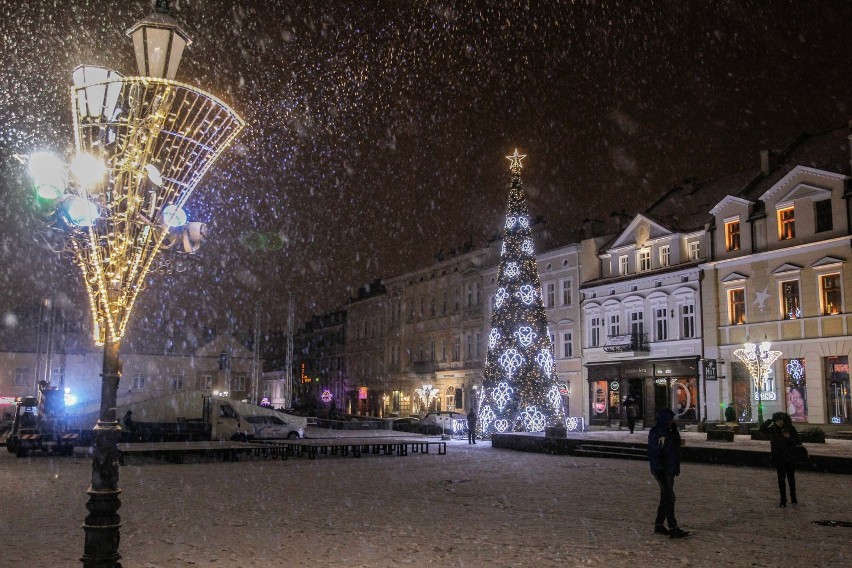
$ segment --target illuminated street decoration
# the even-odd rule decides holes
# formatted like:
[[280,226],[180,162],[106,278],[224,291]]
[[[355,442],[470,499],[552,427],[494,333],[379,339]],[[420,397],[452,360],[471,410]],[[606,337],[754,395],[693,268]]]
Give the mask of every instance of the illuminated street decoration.
[[525,157],[516,152],[508,157],[512,174],[500,262],[497,273],[497,279],[480,402],[478,426],[483,436],[504,432],[540,431],[549,426],[560,426],[565,424],[564,397],[560,396],[553,371],[553,347],[547,327],[547,321],[530,228],[530,223],[521,183],[521,160]]
[[792,359],[787,362],[786,368],[787,372],[796,384],[801,384],[802,380],[805,375],[805,368],[802,364],[800,359]]
[[431,384],[425,384],[420,388],[414,390],[418,395],[422,401],[425,408],[429,409],[432,402],[438,395],[438,389],[434,388]]
[[492,329],[489,334],[489,348],[493,348],[496,344],[500,337],[500,332],[496,329]]
[[535,301],[536,297],[536,289],[533,285],[525,284],[520,287],[518,292],[518,296],[524,304],[529,305]]
[[526,326],[522,326],[515,333],[515,335],[522,346],[526,347],[531,345],[537,335],[531,327]]
[[333,396],[330,390],[326,389],[325,388],[322,392],[321,397],[320,397],[323,402],[327,404],[331,402],[333,397]]
[[[764,385],[768,378],[773,363],[782,355],[782,351],[772,351],[770,341],[764,341],[758,345],[753,343],[745,343],[743,347],[734,351],[734,355],[738,357],[746,366],[752,379],[756,392],[756,397],[758,401],[758,421],[763,423],[763,413],[762,400],[770,397],[764,396]],[[765,393],[774,397],[774,392]]]

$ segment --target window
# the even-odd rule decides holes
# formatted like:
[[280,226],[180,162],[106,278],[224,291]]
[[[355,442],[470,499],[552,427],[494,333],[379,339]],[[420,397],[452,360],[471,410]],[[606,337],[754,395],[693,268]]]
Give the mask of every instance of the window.
[[644,311],[635,311],[630,313],[630,332],[633,337],[639,340],[644,340]]
[[441,352],[440,350],[441,356],[441,361],[446,361],[447,357],[447,348],[446,339],[442,337],[441,342]]
[[481,359],[482,344],[481,337],[481,333],[476,331],[475,338],[475,354],[477,360]]
[[600,317],[594,317],[590,319],[590,347],[598,347],[601,345],[601,341],[602,321]]
[[447,311],[447,294],[446,290],[443,290],[441,294],[441,315],[446,315]]
[[668,311],[666,307],[657,307],[654,312],[654,321],[655,341],[668,341]]
[[850,398],[850,384],[848,368],[848,356],[824,357],[828,408],[827,413],[831,424],[850,424],[852,420],[852,398]]
[[454,312],[458,312],[460,308],[461,300],[461,291],[460,287],[455,287],[454,290]]
[[573,288],[571,279],[565,279],[561,281],[562,301],[562,306],[568,306],[572,305]]
[[456,334],[453,338],[453,361],[460,361],[460,336]]
[[736,288],[728,291],[728,303],[729,325],[741,325],[746,323],[745,300],[745,293],[743,288]]
[[144,390],[146,381],[146,376],[140,373],[137,373],[133,376],[131,388],[133,390]]
[[694,304],[683,304],[681,308],[682,338],[693,338],[696,336],[695,313],[695,308]]
[[243,374],[238,374],[233,377],[231,388],[235,392],[246,392],[246,376]]
[[694,261],[695,260],[699,260],[700,256],[700,241],[692,241],[688,243],[688,249],[689,259]]
[[808,416],[806,389],[805,359],[801,358],[783,359],[785,382],[785,387],[786,401],[787,405],[786,410],[792,420],[796,422],[807,422]]
[[562,335],[563,343],[563,358],[569,358],[573,357],[573,331],[564,331]]
[[777,211],[779,234],[779,240],[787,240],[795,238],[795,223],[794,208],[791,206]]
[[29,383],[28,379],[30,374],[30,368],[16,368],[14,378],[14,386],[24,386]]
[[64,375],[65,371],[64,367],[54,367],[51,371],[50,379],[53,384],[64,384]]
[[609,319],[609,331],[608,336],[612,337],[620,335],[620,314],[610,314]]
[[172,375],[170,378],[171,385],[171,389],[175,391],[180,391],[184,389],[183,383],[183,379],[184,379],[183,375]]
[[619,275],[624,275],[628,274],[629,267],[628,263],[628,259],[627,255],[619,256]]
[[445,391],[445,408],[449,409],[453,409],[456,407],[455,400],[455,388],[452,386],[448,386]]
[[799,282],[796,280],[781,283],[781,304],[782,318],[788,320],[800,318],[802,316],[799,297]]
[[429,346],[429,361],[434,361],[435,359],[435,341],[434,339],[430,339]]
[[638,266],[637,271],[642,272],[647,271],[651,269],[651,255],[650,250],[641,250],[637,252],[637,262]]
[[661,267],[668,267],[670,264],[670,248],[669,244],[664,246],[661,246],[659,250],[660,264]]
[[840,285],[840,278],[839,274],[821,275],[820,278],[821,313],[824,315],[832,315],[841,313],[842,305],[842,301]]
[[473,358],[473,334],[469,332],[466,336],[466,360],[469,360]]
[[555,284],[551,282],[546,284],[546,303],[545,307],[555,307]]
[[213,379],[211,375],[201,375],[197,377],[196,384],[196,389],[201,390],[212,390],[212,383]]
[[726,251],[735,251],[740,250],[740,224],[739,219],[725,222],[725,229]]
[[832,216],[831,199],[825,200],[814,202],[816,221],[815,226],[817,232],[831,231],[833,228],[833,220]]

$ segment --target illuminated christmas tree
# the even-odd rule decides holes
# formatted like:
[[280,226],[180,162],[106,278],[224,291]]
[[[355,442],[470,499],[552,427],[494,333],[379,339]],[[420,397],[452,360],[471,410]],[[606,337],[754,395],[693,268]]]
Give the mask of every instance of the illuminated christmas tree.
[[512,174],[502,248],[493,307],[484,378],[478,409],[478,425],[483,436],[507,432],[543,432],[546,426],[564,426],[565,414],[554,368],[553,348],[548,329],[527,208],[521,181],[521,161],[525,156],[516,151],[508,157]]

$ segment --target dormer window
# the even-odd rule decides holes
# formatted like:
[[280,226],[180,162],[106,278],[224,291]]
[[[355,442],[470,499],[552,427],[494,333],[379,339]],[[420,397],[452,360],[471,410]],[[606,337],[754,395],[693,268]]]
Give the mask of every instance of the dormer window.
[[651,255],[650,250],[646,249],[637,252],[637,271],[642,272],[647,271],[651,269]]
[[794,207],[790,206],[778,210],[777,213],[779,232],[779,240],[789,240],[795,238],[795,222]]
[[740,250],[740,223],[738,218],[730,221],[725,222],[724,226],[725,230],[726,251],[735,251]]
[[660,247],[659,251],[660,261],[660,267],[668,267],[670,264],[670,245],[665,245]]
[[696,240],[688,243],[688,252],[690,260],[699,260],[700,256],[700,242]]
[[619,257],[619,275],[628,275],[628,255],[623,255]]
[[816,221],[816,232],[832,231],[833,227],[833,223],[831,203],[831,199],[827,199],[815,202],[814,205]]

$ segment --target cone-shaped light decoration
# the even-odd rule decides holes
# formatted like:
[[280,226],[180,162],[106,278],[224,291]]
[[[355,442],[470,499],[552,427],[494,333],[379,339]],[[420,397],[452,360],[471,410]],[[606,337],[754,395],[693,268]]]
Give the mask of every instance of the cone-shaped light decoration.
[[506,432],[542,432],[546,426],[565,425],[565,412],[554,369],[553,348],[548,330],[529,219],[521,182],[522,155],[517,150],[509,157],[512,175],[502,249],[495,292],[483,385],[480,396],[478,424],[484,436]]

